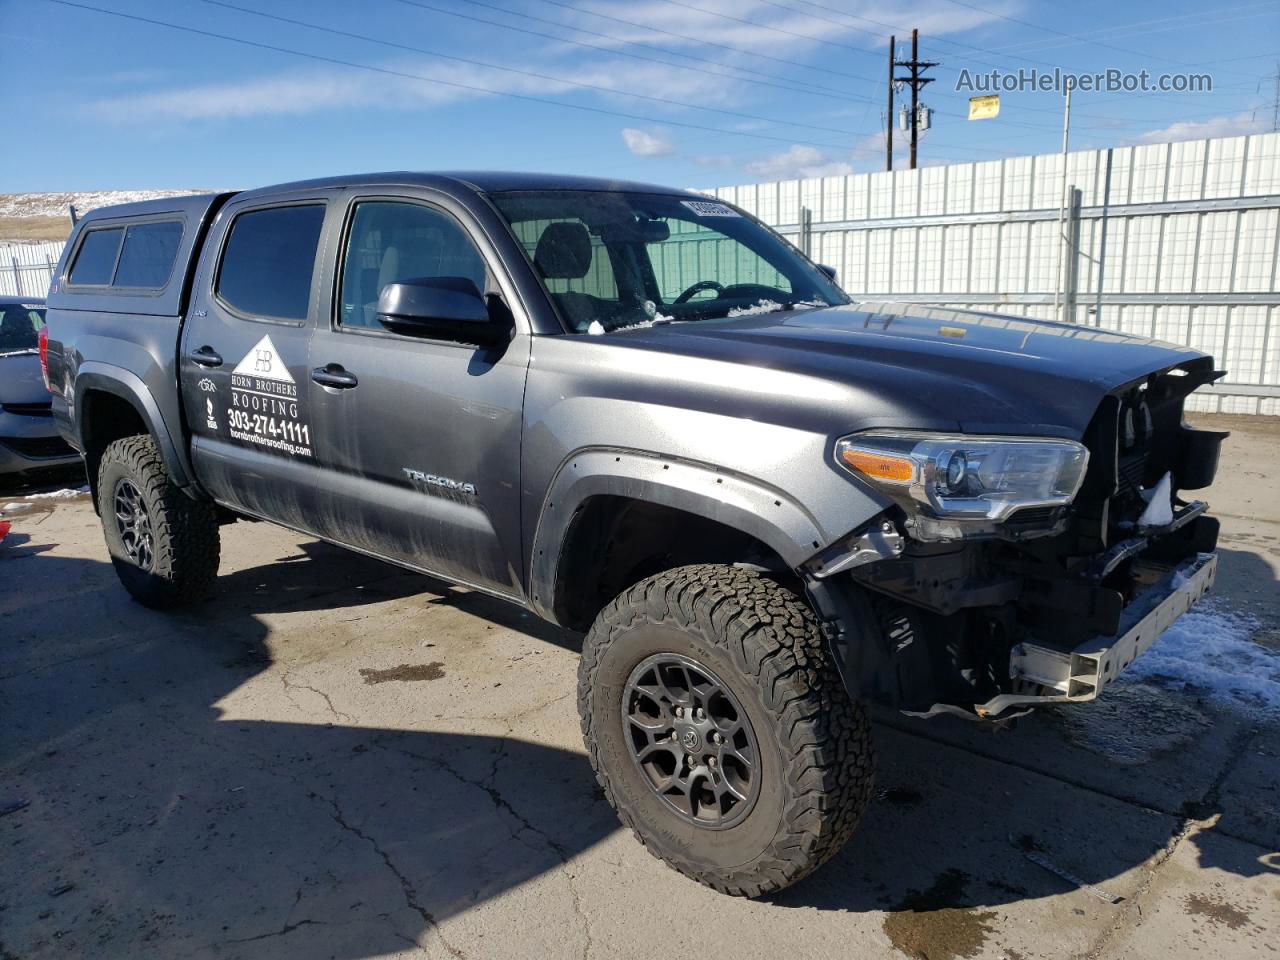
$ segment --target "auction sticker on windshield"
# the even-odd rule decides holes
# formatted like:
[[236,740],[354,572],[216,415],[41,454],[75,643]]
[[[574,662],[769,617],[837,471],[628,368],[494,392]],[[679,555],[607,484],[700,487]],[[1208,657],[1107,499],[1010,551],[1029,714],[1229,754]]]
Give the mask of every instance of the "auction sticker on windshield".
[[726,217],[741,218],[740,214],[724,204],[710,201],[681,201],[682,205],[701,217]]
[[[232,440],[292,456],[309,458],[313,456],[309,425],[302,409],[296,383],[268,335],[261,338],[232,371],[230,406],[225,409],[225,429]],[[210,402],[207,427],[212,430],[221,431]]]

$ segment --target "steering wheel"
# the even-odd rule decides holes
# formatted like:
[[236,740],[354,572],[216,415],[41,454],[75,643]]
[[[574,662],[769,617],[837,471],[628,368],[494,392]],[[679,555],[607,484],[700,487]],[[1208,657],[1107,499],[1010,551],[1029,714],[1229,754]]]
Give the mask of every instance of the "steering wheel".
[[725,288],[721,283],[713,280],[703,280],[695,283],[682,292],[674,301],[675,304],[684,304],[698,293],[707,290],[715,290],[718,296],[722,294]]

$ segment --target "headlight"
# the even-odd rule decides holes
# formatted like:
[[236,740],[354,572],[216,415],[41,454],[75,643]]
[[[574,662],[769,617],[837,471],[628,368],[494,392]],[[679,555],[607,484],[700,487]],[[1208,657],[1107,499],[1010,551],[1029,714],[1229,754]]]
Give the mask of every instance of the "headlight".
[[961,522],[927,523],[925,539],[948,539],[986,532],[1019,511],[1031,507],[1051,508],[1069,504],[1080,488],[1088,463],[1088,449],[1071,440],[900,433],[885,431],[871,431],[839,440],[836,449],[837,462],[894,499],[910,512],[928,520]]

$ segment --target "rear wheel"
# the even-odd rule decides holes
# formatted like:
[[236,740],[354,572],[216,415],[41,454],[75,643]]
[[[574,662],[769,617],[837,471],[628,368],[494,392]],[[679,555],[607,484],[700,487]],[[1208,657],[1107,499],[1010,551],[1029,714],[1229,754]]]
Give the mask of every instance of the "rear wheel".
[[579,676],[579,707],[589,756],[608,800],[646,848],[675,869],[724,893],[751,896],[765,895],[795,882],[829,859],[852,833],[871,796],[873,758],[865,712],[846,695],[809,606],[800,598],[760,574],[725,566],[707,565],[673,569],[636,584],[602,611],[585,640]]
[[129,593],[144,605],[160,608],[176,606],[202,599],[217,573],[220,545],[216,511],[211,503],[193,500],[172,483],[152,437],[143,435],[116,440],[105,449],[99,464],[97,496],[107,546],[116,574]]

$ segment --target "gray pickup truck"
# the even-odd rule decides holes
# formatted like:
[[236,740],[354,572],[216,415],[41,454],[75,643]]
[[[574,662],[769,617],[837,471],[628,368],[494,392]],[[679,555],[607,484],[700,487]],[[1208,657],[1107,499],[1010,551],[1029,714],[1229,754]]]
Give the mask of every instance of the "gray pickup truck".
[[112,561],[125,588],[142,603],[161,608],[205,598],[218,569],[220,525],[262,519],[516,603],[584,637],[578,692],[585,744],[606,797],[649,850],[685,874],[726,893],[756,896],[783,888],[828,859],[853,831],[870,798],[873,762],[865,702],[913,714],[1003,721],[1042,704],[1092,700],[1213,583],[1217,524],[1187,492],[1210,485],[1224,435],[1184,424],[1184,398],[1221,375],[1209,357],[1187,348],[1094,329],[975,312],[850,301],[833,276],[742,210],[699,194],[613,181],[499,173],[389,174],[320,180],[95,210],[78,223],[50,287],[46,363],[59,430],[83,454]]

